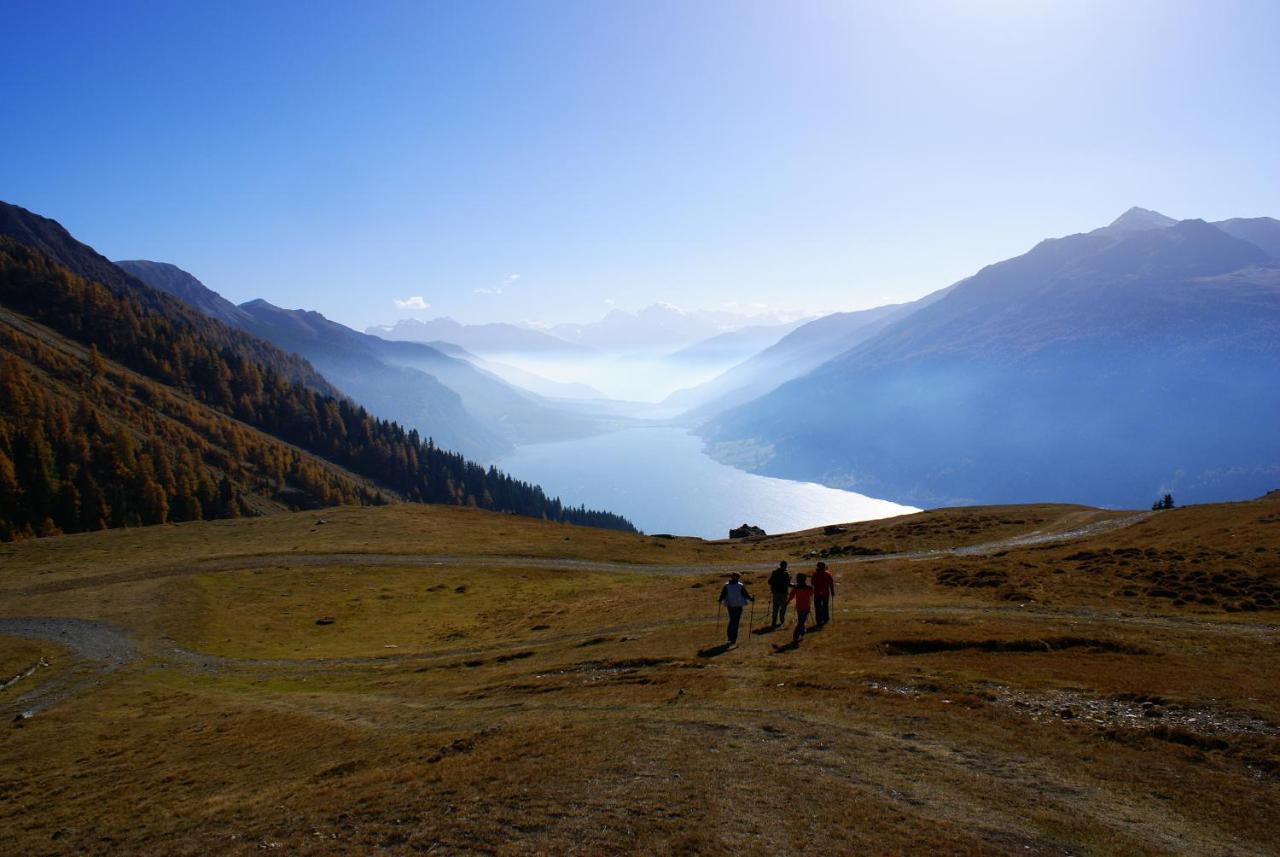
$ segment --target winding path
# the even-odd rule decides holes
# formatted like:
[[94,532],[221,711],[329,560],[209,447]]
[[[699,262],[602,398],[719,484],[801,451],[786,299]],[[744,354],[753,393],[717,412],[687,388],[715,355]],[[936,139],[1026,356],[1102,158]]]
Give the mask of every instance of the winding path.
[[92,688],[105,676],[138,659],[140,655],[138,647],[127,632],[97,621],[63,618],[0,618],[0,634],[54,642],[69,649],[73,660],[69,669],[22,692],[25,682],[12,684],[0,698],[0,704],[14,711],[20,720],[49,709],[63,700]]
[[[764,571],[774,567],[775,562],[723,563],[704,565],[687,565],[502,555],[402,554],[368,553],[330,553],[316,554],[287,552],[213,558],[141,567],[34,584],[17,590],[20,595],[38,595],[156,579],[250,570],[286,565],[293,568],[377,566],[388,567],[460,567],[493,566],[613,573],[636,573],[690,576],[731,571]],[[996,541],[959,547],[837,558],[841,564],[926,559],[949,555],[966,556],[982,555],[1008,549],[1061,542],[1090,537],[1136,524],[1150,517],[1152,512],[1142,512],[1057,532],[1035,532]]]
[[[515,644],[441,649],[428,652],[331,659],[235,659],[201,653],[163,644],[141,647],[127,631],[83,618],[0,618],[0,634],[49,641],[67,647],[73,660],[71,668],[25,691],[17,685],[0,695],[0,705],[22,717],[35,715],[76,694],[93,688],[106,676],[144,656],[156,662],[184,668],[214,670],[231,668],[320,670],[392,663],[444,663],[466,657],[493,656],[517,650],[534,650],[580,638],[628,634],[700,622],[700,618],[669,619],[551,635]],[[694,576],[727,571],[761,571],[773,568],[773,562],[702,565],[677,565],[495,555],[473,556],[340,553],[325,554],[275,554],[217,558],[128,569],[32,585],[8,593],[20,597],[164,578],[250,570],[285,565],[291,568],[384,566],[407,567],[448,567],[501,566],[604,572]],[[974,556],[1025,546],[1070,541],[1120,529],[1147,519],[1151,513],[1139,513],[1058,532],[1037,532],[977,545],[846,558],[842,564],[925,559],[948,555]],[[1154,622],[1153,617],[1124,617],[1081,611],[1022,609],[1019,616],[1090,621]],[[935,608],[942,612],[968,613],[1000,608]],[[892,608],[873,608],[876,613]]]

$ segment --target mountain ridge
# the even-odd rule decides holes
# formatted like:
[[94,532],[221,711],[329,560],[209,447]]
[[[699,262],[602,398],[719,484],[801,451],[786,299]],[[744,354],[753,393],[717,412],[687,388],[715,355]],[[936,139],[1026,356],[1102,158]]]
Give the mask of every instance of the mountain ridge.
[[393,341],[427,342],[438,341],[448,342],[480,355],[515,353],[540,353],[557,352],[584,353],[584,347],[561,339],[549,333],[500,322],[473,325],[463,324],[449,317],[442,317],[430,320],[402,319],[390,325],[377,325],[366,328],[366,333]]
[[1280,447],[1264,433],[1249,427],[1280,419],[1280,396],[1271,391],[1280,369],[1275,331],[1280,323],[1280,271],[1262,249],[1200,220],[1185,220],[1164,228],[1101,230],[1041,242],[1023,255],[984,267],[929,306],[912,312],[859,345],[767,394],[714,417],[702,432],[720,455],[734,454],[768,475],[806,478],[918,505],[961,502],[997,502],[1029,495],[1112,505],[1136,504],[1164,488],[1211,500],[1259,494],[1267,481],[1280,477]]
[[[294,509],[344,502],[371,503],[396,499],[467,505],[632,530],[621,516],[565,505],[531,485],[438,448],[415,432],[375,417],[336,392],[305,360],[201,313],[117,267],[49,219],[0,202],[0,299],[5,408],[0,409],[0,538],[13,538],[97,528],[262,512],[239,496],[256,492],[268,502]],[[117,427],[111,436],[94,428],[105,419]],[[60,395],[50,398],[41,377],[51,379]],[[97,382],[110,377],[115,393]]]
[[1174,225],[1178,221],[1159,212],[1137,206],[1133,206],[1124,212],[1105,228],[1115,231],[1141,231],[1164,228]]
[[[431,435],[440,445],[486,461],[510,452],[515,444],[577,437],[594,431],[594,421],[581,415],[562,412],[534,393],[515,387],[490,369],[426,343],[384,339],[349,328],[313,310],[285,309],[259,297],[235,307],[234,323],[242,329],[310,360],[321,372],[347,394],[379,414]],[[144,274],[154,270],[164,271],[166,279],[153,284],[162,289],[170,282],[179,283],[199,308],[205,306],[227,316],[232,305],[192,275],[167,263],[148,263],[155,268],[138,268]]]

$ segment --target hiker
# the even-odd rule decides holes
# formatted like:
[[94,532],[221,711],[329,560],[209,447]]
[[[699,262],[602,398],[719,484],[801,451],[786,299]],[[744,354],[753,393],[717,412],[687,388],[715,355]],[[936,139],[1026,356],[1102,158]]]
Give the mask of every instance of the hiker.
[[808,584],[805,573],[797,573],[796,582],[788,598],[788,602],[794,600],[796,607],[796,625],[793,634],[793,641],[798,642],[805,636],[806,624],[810,611],[814,589]]
[[787,561],[783,560],[768,578],[768,583],[772,597],[772,613],[771,624],[773,628],[777,628],[785,624],[786,609],[791,585],[791,578]]
[[835,591],[834,578],[828,570],[826,563],[821,561],[816,564],[816,569],[811,578],[814,595],[815,626],[822,627],[830,621],[830,604]]
[[756,600],[750,594],[741,580],[741,575],[735,572],[730,575],[730,580],[723,586],[718,599],[719,603],[725,605],[729,616],[727,634],[727,640],[730,645],[736,644],[741,616],[745,605]]

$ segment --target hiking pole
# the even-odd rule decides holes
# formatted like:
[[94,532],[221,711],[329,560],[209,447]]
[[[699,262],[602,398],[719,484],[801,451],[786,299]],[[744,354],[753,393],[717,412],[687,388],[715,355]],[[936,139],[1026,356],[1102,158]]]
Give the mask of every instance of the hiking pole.
[[720,633],[720,619],[722,611],[723,603],[717,600],[717,609],[716,640],[719,641],[720,639],[719,635]]
[[751,606],[748,633],[748,643],[754,631],[754,614],[755,602],[754,598],[751,602]]

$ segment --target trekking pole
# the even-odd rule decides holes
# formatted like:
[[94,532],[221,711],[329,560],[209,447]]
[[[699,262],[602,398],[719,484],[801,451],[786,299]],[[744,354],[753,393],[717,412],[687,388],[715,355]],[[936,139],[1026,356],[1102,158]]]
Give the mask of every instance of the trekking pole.
[[748,633],[748,643],[754,631],[754,614],[755,602],[754,598],[751,602],[751,606]]
[[716,632],[716,640],[719,641],[720,627],[720,619],[723,605],[721,601],[717,601],[717,609]]

